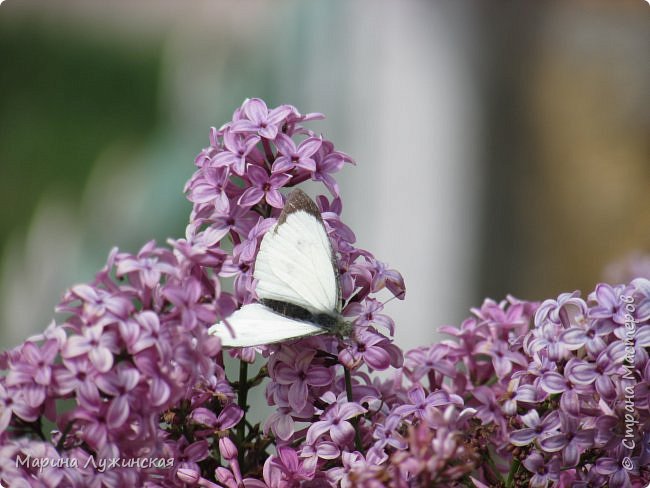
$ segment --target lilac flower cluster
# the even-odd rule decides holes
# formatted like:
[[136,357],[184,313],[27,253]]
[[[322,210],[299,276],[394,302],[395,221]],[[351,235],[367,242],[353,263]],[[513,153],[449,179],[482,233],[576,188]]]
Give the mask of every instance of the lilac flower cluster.
[[[204,440],[189,441],[174,433],[180,429],[172,415],[187,401],[202,405],[218,397],[227,402],[235,396],[215,358],[220,351],[219,341],[207,334],[206,329],[216,318],[215,284],[203,270],[204,253],[187,254],[182,243],[174,243],[173,250],[158,248],[150,241],[135,255],[113,251],[105,268],[99,272],[92,283],[75,286],[68,290],[58,308],[67,318],[59,325],[52,324],[43,332],[2,356],[2,368],[8,371],[0,383],[0,443],[3,451],[0,478],[11,486],[112,486],[168,486],[177,482],[174,468],[169,470],[169,459],[193,466],[208,455],[208,443]],[[102,460],[131,460],[158,459],[162,461],[145,463],[148,469],[133,469],[128,466],[108,471],[98,467]],[[57,468],[44,469],[37,464],[45,459]],[[161,413],[166,415],[167,425],[161,423]]]
[[475,409],[482,433],[485,442],[478,448],[483,457],[494,459],[494,463],[481,465],[477,486],[497,486],[504,477],[512,483],[505,486],[558,487],[645,487],[650,481],[650,409],[648,392],[650,385],[650,281],[639,277],[627,285],[598,285],[585,302],[577,292],[564,294],[540,304],[520,301],[511,297],[498,304],[488,299],[457,329],[449,326],[442,329],[456,339],[406,353],[405,372],[414,381],[426,378],[431,391],[438,389],[463,396],[466,406]]
[[[334,174],[352,159],[302,124],[323,117],[319,114],[302,114],[287,104],[270,110],[262,100],[250,98],[235,112],[232,121],[210,132],[210,145],[195,158],[197,170],[185,187],[193,208],[185,238],[169,240],[169,248],[148,243],[135,255],[114,251],[92,283],[71,287],[58,306],[65,319],[0,357],[0,450],[0,480],[11,486],[278,487],[446,487],[583,486],[642,487],[650,481],[650,359],[650,281],[639,279],[614,287],[600,284],[585,302],[575,292],[539,304],[510,298],[500,303],[488,300],[459,327],[442,328],[453,339],[403,353],[392,341],[395,325],[377,295],[384,290],[398,298],[405,297],[402,275],[355,245],[354,232],[341,221],[342,204]],[[226,359],[217,338],[206,333],[209,326],[256,299],[253,266],[262,236],[273,226],[286,200],[282,190],[310,180],[322,183],[328,194],[316,198],[338,262],[343,314],[355,327],[351,338],[317,336],[282,344],[232,350]],[[247,417],[249,389],[263,387],[270,413],[255,426]],[[256,375],[248,375],[248,366],[260,353],[267,361]],[[239,360],[239,377],[227,377],[223,362]]]

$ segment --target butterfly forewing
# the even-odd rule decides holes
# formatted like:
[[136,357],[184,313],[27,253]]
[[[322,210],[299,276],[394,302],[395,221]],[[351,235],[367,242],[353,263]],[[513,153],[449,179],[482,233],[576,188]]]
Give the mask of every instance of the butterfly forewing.
[[314,203],[301,190],[295,190],[289,198],[276,226],[264,235],[256,261],[254,275],[258,282],[256,289],[259,298],[289,302],[304,308],[313,313],[335,313],[338,305],[338,285],[337,276],[333,263],[332,248],[319,212]]
[[211,327],[209,333],[220,337],[223,347],[249,347],[280,342],[296,338],[324,333],[326,331],[318,326],[310,323],[291,319],[278,314],[261,304],[255,303],[243,306],[226,319],[235,333],[234,338],[224,323],[219,323]]

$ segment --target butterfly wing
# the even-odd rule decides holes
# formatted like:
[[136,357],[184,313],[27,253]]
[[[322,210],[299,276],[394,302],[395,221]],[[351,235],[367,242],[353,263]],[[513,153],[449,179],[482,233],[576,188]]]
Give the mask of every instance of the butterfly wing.
[[290,195],[275,227],[268,231],[262,240],[255,264],[254,276],[258,281],[256,291],[259,298],[291,303],[314,313],[332,313],[338,311],[339,299],[339,289],[338,276],[334,263],[332,247],[317,206],[303,191],[296,189]]
[[212,326],[208,331],[221,338],[223,347],[246,347],[283,341],[328,332],[327,324],[322,327],[309,321],[317,316],[334,316],[338,314],[340,292],[337,269],[334,265],[333,250],[319,211],[315,203],[302,190],[294,190],[288,198],[275,226],[264,235],[255,263],[254,275],[257,280],[256,293],[262,303],[245,305],[226,319],[235,337],[223,322]]
[[221,340],[223,347],[248,347],[274,343],[302,337],[324,333],[325,329],[313,324],[288,318],[274,312],[262,304],[255,303],[244,306],[226,318],[235,335],[233,336],[227,326],[222,321],[210,327],[209,333],[218,336]]

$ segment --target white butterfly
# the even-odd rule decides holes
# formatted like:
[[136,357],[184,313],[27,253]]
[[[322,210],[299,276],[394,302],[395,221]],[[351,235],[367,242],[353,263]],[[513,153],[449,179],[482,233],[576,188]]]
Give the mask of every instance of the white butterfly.
[[340,285],[332,247],[317,206],[303,191],[296,189],[290,194],[275,226],[264,235],[255,263],[254,277],[258,280],[256,290],[260,303],[246,304],[226,319],[235,336],[223,322],[210,326],[209,333],[220,337],[223,347],[246,347],[274,343],[306,336],[328,333],[346,336],[351,332],[351,325],[343,319],[340,313]]

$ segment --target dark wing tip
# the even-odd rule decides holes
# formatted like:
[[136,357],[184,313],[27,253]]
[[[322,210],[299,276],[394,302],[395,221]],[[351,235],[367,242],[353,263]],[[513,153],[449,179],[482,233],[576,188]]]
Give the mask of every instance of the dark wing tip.
[[304,211],[313,216],[319,221],[322,222],[321,214],[316,204],[306,193],[299,189],[294,189],[288,197],[284,207],[278,219],[278,226],[284,223],[289,215],[297,211]]

